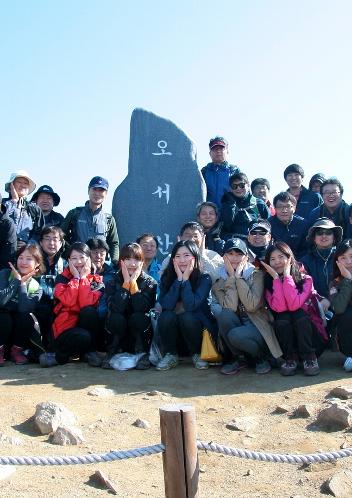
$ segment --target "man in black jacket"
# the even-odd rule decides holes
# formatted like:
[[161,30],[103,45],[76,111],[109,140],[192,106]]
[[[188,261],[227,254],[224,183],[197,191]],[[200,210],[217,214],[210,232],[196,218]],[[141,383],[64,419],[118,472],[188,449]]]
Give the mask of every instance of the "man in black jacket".
[[58,226],[63,222],[64,218],[60,213],[54,211],[52,207],[56,207],[60,203],[60,199],[59,195],[55,192],[51,186],[47,185],[42,185],[32,196],[31,202],[39,206],[43,213],[45,221],[45,226]]
[[0,193],[0,270],[4,268],[9,268],[9,262],[15,263],[15,258],[17,246],[17,242],[16,229],[13,220],[9,218],[6,208],[2,203],[2,198]]

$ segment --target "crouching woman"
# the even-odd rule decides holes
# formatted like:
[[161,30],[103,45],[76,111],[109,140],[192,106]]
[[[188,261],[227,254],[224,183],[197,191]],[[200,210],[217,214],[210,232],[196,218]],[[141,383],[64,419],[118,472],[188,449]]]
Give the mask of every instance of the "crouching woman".
[[106,321],[107,343],[107,354],[102,364],[102,368],[108,368],[111,357],[116,353],[125,351],[135,354],[143,353],[136,365],[136,369],[142,370],[150,367],[148,352],[152,334],[150,317],[146,315],[155,304],[157,284],[155,280],[142,270],[144,262],[142,247],[136,243],[130,243],[123,246],[120,253],[119,269],[114,278],[107,283],[106,294],[108,312]]
[[41,355],[39,360],[42,367],[49,367],[59,364],[66,364],[72,356],[79,356],[93,366],[101,366],[101,360],[96,351],[96,342],[97,336],[100,332],[100,325],[97,307],[103,288],[102,276],[92,273],[92,265],[89,248],[85,243],[76,242],[70,246],[68,253],[68,265],[61,274],[57,276],[54,291],[55,305],[54,310],[55,318],[53,324],[53,347],[54,353],[48,352]]
[[197,246],[192,240],[178,241],[173,248],[169,262],[161,278],[160,293],[159,301],[162,307],[162,312],[158,320],[158,328],[162,350],[165,354],[158,364],[156,368],[161,371],[170,369],[178,365],[179,345],[181,338],[186,345],[189,354],[191,354],[194,367],[198,369],[208,368],[208,363],[200,359],[203,328],[211,328],[211,317],[208,299],[211,286],[211,279],[209,275],[201,272],[200,267],[200,254]]
[[10,358],[15,364],[20,365],[27,363],[28,359],[24,354],[24,349],[30,348],[39,353],[43,351],[40,334],[36,328],[36,320],[33,314],[42,294],[42,290],[39,286],[39,284],[33,277],[39,275],[44,272],[44,265],[42,255],[39,247],[35,242],[21,247],[17,254],[16,267],[9,263],[10,269],[4,269],[0,271],[0,366],[3,366],[5,362],[5,348],[7,345],[11,346],[10,353]]
[[264,273],[248,262],[248,249],[245,242],[237,237],[226,241],[224,249],[224,262],[225,266],[222,276],[213,283],[212,292],[214,299],[221,307],[221,311],[216,314],[220,335],[231,352],[234,360],[224,364],[220,372],[226,375],[233,375],[238,373],[241,367],[238,357],[241,352],[254,361],[256,374],[266,374],[272,369],[268,360],[271,354],[275,359],[281,356],[282,352],[270,322],[270,316],[264,305]]

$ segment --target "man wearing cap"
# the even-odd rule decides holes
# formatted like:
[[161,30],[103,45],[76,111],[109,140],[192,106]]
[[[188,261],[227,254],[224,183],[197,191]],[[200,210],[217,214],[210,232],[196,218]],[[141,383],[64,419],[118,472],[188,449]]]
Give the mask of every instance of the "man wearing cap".
[[253,263],[256,267],[260,267],[260,261],[264,261],[266,251],[271,241],[271,226],[268,220],[261,219],[257,219],[259,220],[253,221],[249,224],[248,232],[247,241],[248,248],[255,254],[255,260]]
[[54,226],[59,225],[63,222],[64,218],[60,213],[54,211],[53,207],[58,205],[60,202],[60,198],[58,194],[54,192],[51,186],[47,185],[42,185],[33,195],[31,201],[41,208],[44,216],[46,226]]
[[307,272],[313,279],[314,287],[320,295],[328,298],[329,294],[329,284],[332,276],[333,268],[333,260],[337,245],[341,242],[343,233],[342,227],[335,225],[333,221],[327,218],[320,218],[309,228],[307,239],[309,246],[307,254],[300,259]]
[[80,206],[73,209],[68,212],[61,226],[65,234],[66,239],[69,244],[79,241],[84,243],[93,238],[100,238],[106,241],[109,247],[110,258],[114,264],[118,264],[119,254],[119,242],[115,219],[111,214],[103,211],[102,205],[107,196],[109,185],[107,180],[99,176],[92,178],[88,186],[88,193],[89,199],[84,206]]
[[224,193],[229,190],[229,178],[235,173],[240,171],[237,166],[229,164],[227,160],[228,152],[228,141],[223,137],[217,136],[209,140],[209,154],[213,162],[208,163],[201,171],[207,187],[207,201],[215,203],[219,207],[221,207],[221,199]]
[[8,216],[6,208],[2,203],[2,197],[0,193],[0,270],[5,268],[8,269],[9,267],[9,262],[14,263],[16,254],[17,246],[17,240],[16,229],[13,220]]
[[323,201],[319,193],[309,190],[302,185],[304,174],[303,168],[297,164],[290,164],[284,171],[284,178],[289,187],[287,191],[296,198],[296,215],[301,217],[307,219],[313,209],[321,205]]
[[35,190],[36,185],[25,170],[19,170],[11,175],[9,180],[5,185],[5,190],[10,194],[8,198],[3,200],[9,216],[14,222],[16,228],[17,242],[17,250],[31,240],[39,241],[40,231],[44,226],[44,217],[40,208],[34,204],[29,202],[25,197]]

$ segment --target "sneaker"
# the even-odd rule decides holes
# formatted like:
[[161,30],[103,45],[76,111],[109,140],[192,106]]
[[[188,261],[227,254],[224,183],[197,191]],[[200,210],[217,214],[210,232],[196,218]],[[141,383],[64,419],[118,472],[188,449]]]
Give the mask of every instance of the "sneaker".
[[206,361],[202,360],[199,354],[194,354],[192,357],[192,361],[195,368],[201,370],[210,368],[209,367],[209,363]]
[[311,359],[307,360],[304,360],[303,362],[304,374],[308,376],[314,376],[319,374],[321,372],[320,371],[317,359]]
[[3,367],[5,363],[5,359],[4,355],[5,353],[4,346],[0,346],[0,368],[2,365]]
[[343,368],[344,368],[346,372],[352,372],[352,357],[347,357],[344,363]]
[[220,370],[221,374],[226,375],[234,375],[238,374],[243,367],[241,365],[238,361],[234,361],[236,362],[228,363],[224,364],[221,368]]
[[280,370],[280,374],[284,376],[291,376],[296,374],[297,367],[298,365],[296,361],[294,360],[287,360],[281,365]]
[[86,361],[90,366],[95,367],[100,367],[102,364],[102,359],[95,350],[85,354],[84,357],[84,361]]
[[101,367],[101,368],[106,369],[112,369],[114,368],[110,365],[110,361],[113,356],[113,354],[109,354],[107,353],[102,360]]
[[24,349],[18,346],[14,345],[11,347],[10,356],[12,361],[17,365],[23,365],[28,363],[28,358],[24,355],[23,350]]
[[140,370],[145,370],[150,368],[151,366],[151,364],[149,360],[149,356],[146,352],[138,361],[136,365],[135,369]]
[[58,362],[57,362],[55,353],[49,352],[44,352],[46,353],[42,353],[39,357],[39,360],[40,366],[46,368],[46,367],[50,367],[58,365]]
[[159,361],[156,367],[156,370],[163,371],[169,370],[177,366],[179,361],[178,359],[178,355],[174,355],[169,353],[166,353],[164,357]]
[[258,374],[266,374],[270,372],[271,370],[271,366],[269,362],[264,360],[255,364],[255,372]]

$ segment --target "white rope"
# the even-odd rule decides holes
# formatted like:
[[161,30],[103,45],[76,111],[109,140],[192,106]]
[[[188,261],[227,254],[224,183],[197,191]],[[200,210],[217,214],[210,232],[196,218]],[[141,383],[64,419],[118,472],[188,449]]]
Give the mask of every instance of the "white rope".
[[223,454],[228,456],[232,456],[260,461],[298,464],[319,462],[318,463],[331,461],[352,456],[352,448],[348,448],[340,450],[323,453],[318,453],[301,455],[297,454],[279,454],[246,450],[238,448],[233,448],[211,442],[209,443],[202,441],[197,441],[197,448],[200,450],[209,451]]

